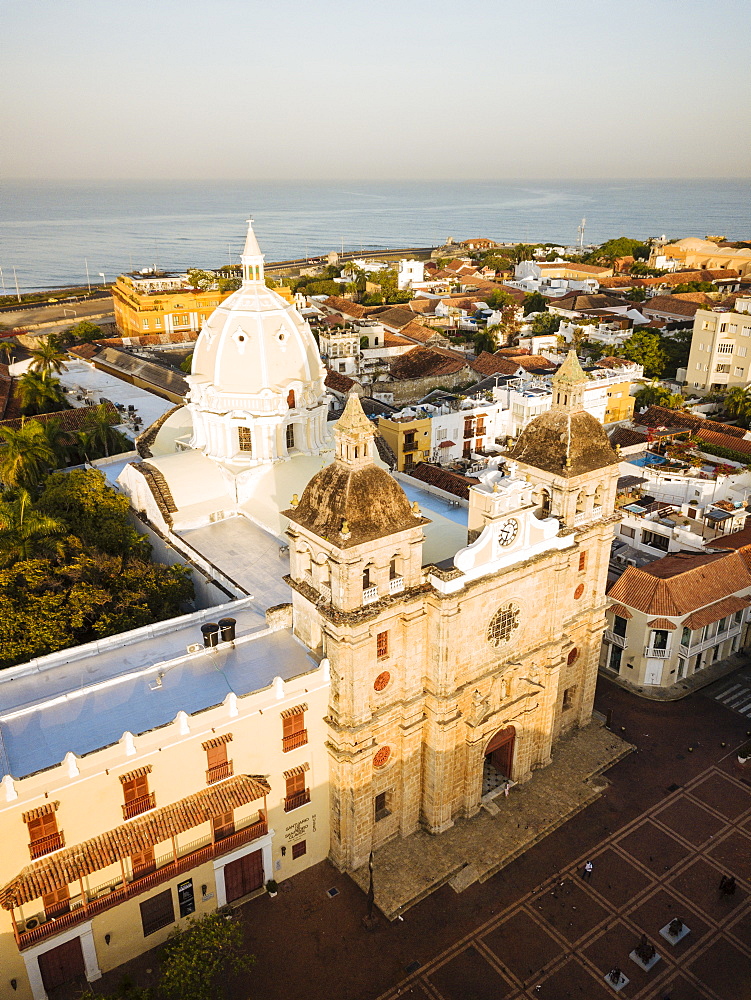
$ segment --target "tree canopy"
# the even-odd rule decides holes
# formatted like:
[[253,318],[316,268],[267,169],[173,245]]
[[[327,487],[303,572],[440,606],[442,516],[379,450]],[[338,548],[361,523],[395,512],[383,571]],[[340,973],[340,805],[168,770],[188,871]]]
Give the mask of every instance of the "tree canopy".
[[665,387],[654,382],[639,390],[635,395],[635,405],[636,409],[641,410],[647,407],[654,405],[665,407],[671,409],[680,409],[685,407],[685,400],[683,396],[678,393],[672,393]]
[[637,329],[625,343],[614,350],[615,355],[625,358],[643,366],[645,376],[652,378],[661,378],[668,362],[668,355],[663,344],[663,340],[657,332],[650,330]]
[[533,312],[543,312],[548,310],[548,300],[539,291],[525,294],[522,305],[525,317]]
[[649,247],[640,241],[623,236],[606,242],[587,256],[586,260],[590,263],[596,263],[603,260],[610,262],[618,258],[631,256],[637,259],[647,259],[649,255]]
[[557,333],[560,327],[562,320],[561,316],[546,312],[535,316],[532,322],[532,332],[535,334],[552,334]]
[[67,329],[60,337],[60,342],[67,345],[78,343],[87,343],[102,338],[104,335],[101,327],[87,320],[82,320],[77,324]]
[[191,918],[185,930],[176,927],[165,945],[160,957],[161,968],[159,984],[161,992],[167,997],[176,1000],[215,1000],[224,995],[224,984],[228,974],[237,974],[250,970],[256,959],[244,951],[241,924],[218,913],[211,913],[198,918]]
[[168,566],[149,561],[150,545],[130,524],[128,500],[109,487],[103,474],[95,470],[77,470],[67,474],[53,474],[47,478],[36,501],[22,489],[7,490],[0,495],[0,601],[4,611],[0,619],[0,668],[41,655],[179,615],[194,595],[189,573],[182,565]]

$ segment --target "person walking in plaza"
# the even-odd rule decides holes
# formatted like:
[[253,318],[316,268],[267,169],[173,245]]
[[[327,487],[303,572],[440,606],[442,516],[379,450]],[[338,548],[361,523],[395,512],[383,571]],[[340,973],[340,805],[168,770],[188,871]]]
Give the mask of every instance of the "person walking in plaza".
[[590,880],[592,875],[594,865],[591,861],[587,861],[584,866],[582,874],[582,877],[587,880]]

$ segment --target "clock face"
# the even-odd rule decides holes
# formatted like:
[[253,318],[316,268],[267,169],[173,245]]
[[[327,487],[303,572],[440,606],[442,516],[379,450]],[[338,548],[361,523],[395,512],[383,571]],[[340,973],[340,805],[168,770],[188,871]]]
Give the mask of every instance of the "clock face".
[[519,526],[517,521],[513,519],[510,519],[500,525],[498,532],[498,540],[501,545],[504,546],[510,545],[514,540],[517,534]]

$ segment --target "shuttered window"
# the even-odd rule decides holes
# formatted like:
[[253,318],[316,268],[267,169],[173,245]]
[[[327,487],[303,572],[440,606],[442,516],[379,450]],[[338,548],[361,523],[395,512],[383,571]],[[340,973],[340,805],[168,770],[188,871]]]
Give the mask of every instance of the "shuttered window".
[[29,838],[29,849],[31,858],[35,859],[60,848],[64,846],[64,837],[57,827],[56,814],[52,807],[43,807],[28,814],[23,815],[28,828]]
[[377,657],[382,658],[387,656],[389,647],[388,636],[388,631],[385,631],[377,633]]
[[235,833],[234,816],[233,812],[227,813],[212,817],[212,829],[215,841],[221,840]]
[[292,858],[296,859],[306,854],[306,841],[302,840],[292,846]]
[[308,740],[303,711],[298,711],[291,714],[287,714],[283,716],[283,751],[286,752],[303,745],[307,744]]
[[143,931],[145,937],[174,922],[174,908],[171,890],[169,889],[141,903],[140,908]]

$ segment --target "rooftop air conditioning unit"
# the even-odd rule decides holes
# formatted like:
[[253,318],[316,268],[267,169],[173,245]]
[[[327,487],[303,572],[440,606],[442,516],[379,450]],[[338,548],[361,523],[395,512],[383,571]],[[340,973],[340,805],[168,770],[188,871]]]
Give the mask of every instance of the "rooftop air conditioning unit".
[[187,646],[187,653],[193,653],[198,652],[204,648],[203,644],[199,643],[194,643]]

